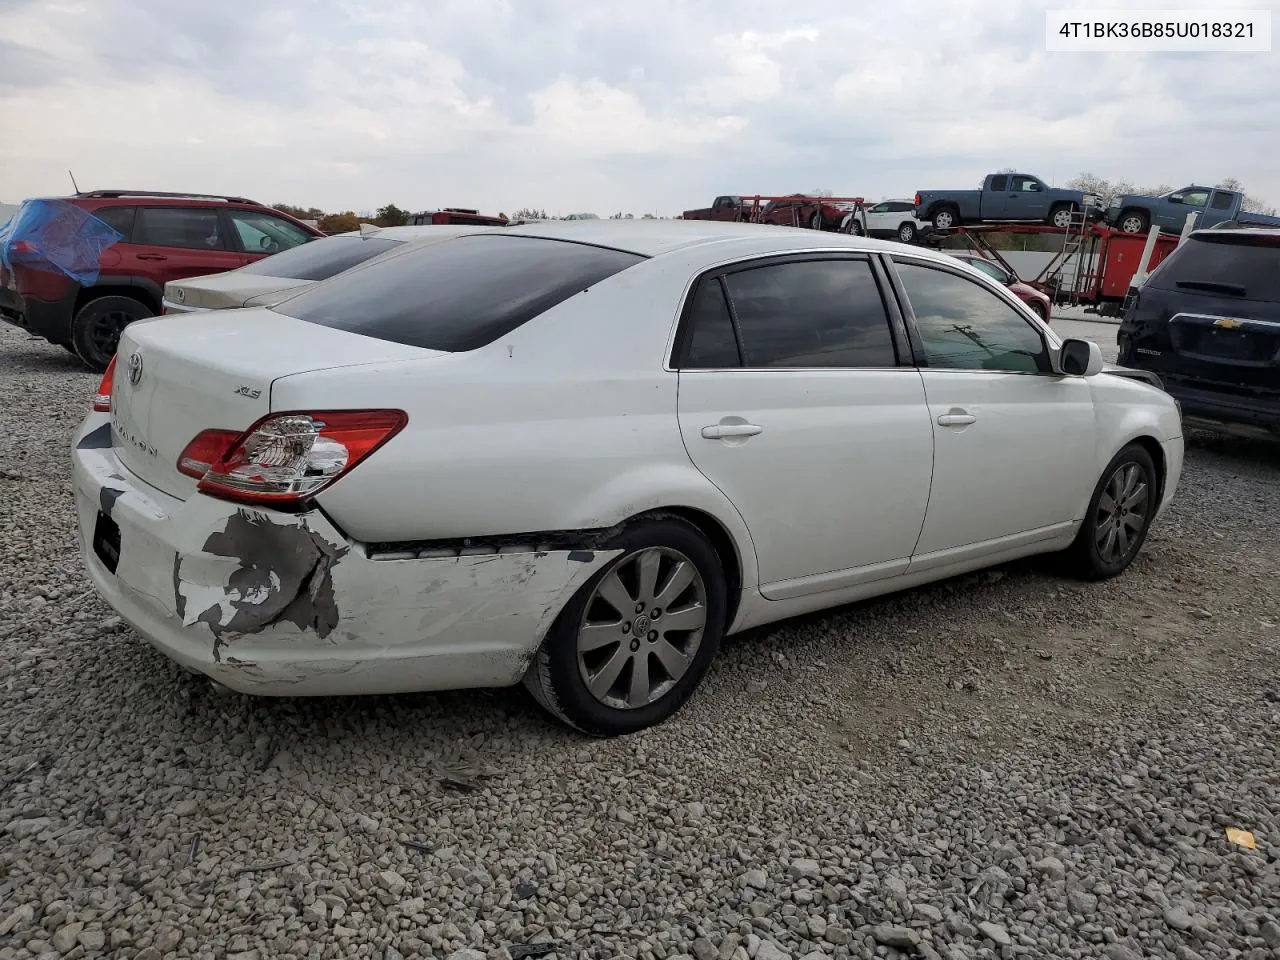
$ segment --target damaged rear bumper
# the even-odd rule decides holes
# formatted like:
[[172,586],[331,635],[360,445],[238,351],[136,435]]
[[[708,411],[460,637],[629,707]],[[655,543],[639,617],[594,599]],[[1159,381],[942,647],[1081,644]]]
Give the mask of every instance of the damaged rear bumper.
[[362,545],[348,541],[320,511],[294,514],[244,507],[199,495],[180,501],[132,476],[111,449],[108,414],[89,416],[73,442],[73,473],[82,557],[98,593],[157,648],[175,661],[242,693],[296,696],[397,693],[518,684],[551,622],[575,591],[618,552],[549,551],[403,560],[370,559]]

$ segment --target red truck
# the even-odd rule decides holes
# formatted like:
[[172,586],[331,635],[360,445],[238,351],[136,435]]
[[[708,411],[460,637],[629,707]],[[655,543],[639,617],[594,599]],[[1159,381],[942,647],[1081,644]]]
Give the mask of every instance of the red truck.
[[803,194],[794,194],[783,196],[737,196],[727,195],[716,197],[711,207],[684,211],[682,219],[761,223],[776,225],[803,227],[822,230],[839,230],[850,213],[860,207],[863,202],[862,198],[817,197]]

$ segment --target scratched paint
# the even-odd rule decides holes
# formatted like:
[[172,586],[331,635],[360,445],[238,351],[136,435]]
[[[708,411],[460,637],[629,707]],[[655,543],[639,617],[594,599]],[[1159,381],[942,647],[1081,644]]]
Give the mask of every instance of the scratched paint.
[[204,623],[214,636],[214,659],[219,660],[227,636],[258,633],[273,625],[288,622],[323,639],[335,628],[340,620],[332,580],[332,568],[351,549],[345,544],[332,544],[295,518],[280,523],[265,513],[243,509],[227,517],[225,527],[209,535],[202,548],[205,554],[237,561],[225,584],[198,583],[182,578],[182,557],[176,558],[174,571],[175,607],[185,626]]

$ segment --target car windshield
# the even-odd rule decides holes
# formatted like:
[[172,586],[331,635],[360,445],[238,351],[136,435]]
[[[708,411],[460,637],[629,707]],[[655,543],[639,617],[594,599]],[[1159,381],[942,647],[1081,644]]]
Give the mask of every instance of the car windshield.
[[1280,236],[1250,236],[1234,231],[1219,231],[1208,235],[1195,235],[1170,255],[1147,282],[1155,289],[1224,294],[1257,301],[1280,302]]
[[999,267],[984,260],[976,258],[961,258],[965,262],[981,271],[996,280],[1002,283],[1006,283],[1009,279],[1005,273]]
[[408,345],[449,352],[473,350],[486,345],[569,298],[645,259],[637,254],[575,242],[483,232],[384,258],[356,271],[310,289],[272,308],[277,312],[323,326]]
[[338,236],[315,240],[258,261],[239,269],[238,273],[307,281],[324,280],[398,246],[403,242],[379,237]]

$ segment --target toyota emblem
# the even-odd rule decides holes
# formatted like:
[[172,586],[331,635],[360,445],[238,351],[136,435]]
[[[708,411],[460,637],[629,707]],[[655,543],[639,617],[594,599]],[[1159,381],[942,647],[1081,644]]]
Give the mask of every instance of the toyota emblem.
[[136,386],[140,383],[143,375],[143,359],[140,353],[134,352],[129,359],[129,378],[131,385]]

